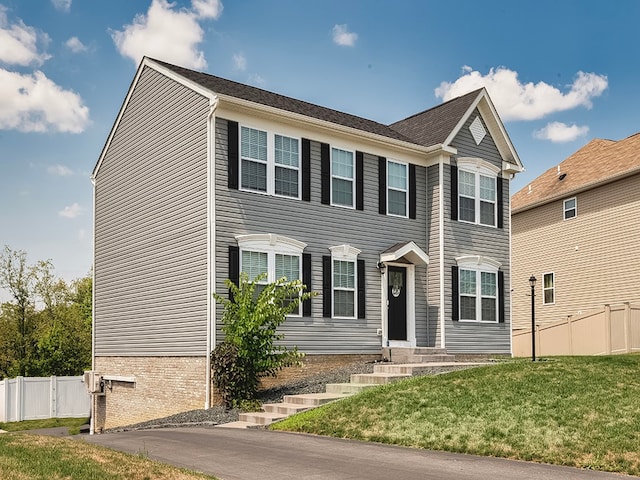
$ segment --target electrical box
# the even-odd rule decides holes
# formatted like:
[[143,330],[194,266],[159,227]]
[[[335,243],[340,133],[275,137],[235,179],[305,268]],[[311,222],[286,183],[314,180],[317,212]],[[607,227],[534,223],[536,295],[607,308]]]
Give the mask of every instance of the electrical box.
[[83,377],[83,381],[90,394],[99,395],[105,395],[105,385],[104,378],[100,375],[93,371],[85,371]]

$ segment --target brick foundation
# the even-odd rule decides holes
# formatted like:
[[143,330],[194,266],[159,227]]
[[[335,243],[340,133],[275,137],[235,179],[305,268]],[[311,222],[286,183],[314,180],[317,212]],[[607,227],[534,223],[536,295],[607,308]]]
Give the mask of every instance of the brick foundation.
[[[121,426],[129,425],[186,411],[205,408],[206,357],[95,357],[95,371],[100,375],[130,377],[135,377],[135,383],[116,381],[106,382],[105,395],[96,397],[95,421],[94,425],[96,432]],[[279,372],[277,377],[262,379],[261,388],[269,388],[283,383],[344,366],[354,362],[372,361],[381,359],[381,355],[306,355],[303,360],[303,365],[298,367],[288,367]],[[221,404],[221,399],[213,387],[211,405]]]
[[185,411],[205,408],[206,357],[95,357],[95,371],[101,375],[135,377],[135,383],[113,381],[105,387],[105,396],[96,396],[95,423],[95,431],[137,423],[155,418],[159,418]]

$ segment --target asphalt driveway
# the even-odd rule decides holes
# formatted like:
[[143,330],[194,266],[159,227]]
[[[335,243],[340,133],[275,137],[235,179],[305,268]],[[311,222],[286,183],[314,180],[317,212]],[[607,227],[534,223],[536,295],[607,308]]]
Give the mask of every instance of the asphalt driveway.
[[135,454],[143,454],[157,461],[214,475],[224,480],[347,479],[390,480],[459,480],[474,479],[511,480],[515,479],[534,480],[595,480],[637,478],[584,470],[500,459],[422,450],[306,435],[251,429],[245,430],[218,428],[184,427],[133,431],[76,437],[88,442]]

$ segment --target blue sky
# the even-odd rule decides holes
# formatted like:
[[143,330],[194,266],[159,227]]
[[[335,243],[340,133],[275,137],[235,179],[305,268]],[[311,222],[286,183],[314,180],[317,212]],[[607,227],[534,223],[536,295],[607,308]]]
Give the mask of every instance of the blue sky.
[[27,251],[31,261],[51,258],[59,275],[68,280],[85,275],[92,265],[92,186],[89,178],[143,54],[385,123],[394,122],[485,84],[527,171],[513,180],[513,193],[596,137],[618,140],[640,131],[640,56],[637,33],[640,22],[640,2],[635,0],[600,1],[578,0],[493,1],[365,0],[183,0],[171,2],[164,0],[0,0],[0,244]]

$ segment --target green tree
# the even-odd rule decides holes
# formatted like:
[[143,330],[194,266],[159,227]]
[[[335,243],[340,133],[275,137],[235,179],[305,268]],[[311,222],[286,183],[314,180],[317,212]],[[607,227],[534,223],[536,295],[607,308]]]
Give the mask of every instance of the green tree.
[[275,376],[280,369],[298,363],[302,355],[296,348],[288,349],[280,342],[285,336],[276,330],[297,307],[301,302],[313,296],[313,292],[305,292],[305,287],[299,280],[289,281],[283,278],[266,285],[257,285],[266,276],[262,275],[250,282],[244,272],[237,287],[230,279],[225,282],[231,293],[231,300],[214,293],[215,300],[223,305],[224,311],[221,321],[225,340],[215,348],[211,354],[214,383],[219,390],[228,407],[246,400],[254,400],[261,377]]

